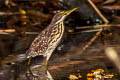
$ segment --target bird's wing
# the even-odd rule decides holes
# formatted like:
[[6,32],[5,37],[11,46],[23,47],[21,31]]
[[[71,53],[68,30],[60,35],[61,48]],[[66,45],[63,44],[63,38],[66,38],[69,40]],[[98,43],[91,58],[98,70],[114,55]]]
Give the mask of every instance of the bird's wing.
[[44,54],[48,47],[48,41],[51,33],[52,32],[48,31],[48,29],[46,29],[42,31],[34,40],[31,45],[31,46],[27,52],[29,58],[30,56],[34,57],[38,55],[42,55],[45,56],[45,54]]

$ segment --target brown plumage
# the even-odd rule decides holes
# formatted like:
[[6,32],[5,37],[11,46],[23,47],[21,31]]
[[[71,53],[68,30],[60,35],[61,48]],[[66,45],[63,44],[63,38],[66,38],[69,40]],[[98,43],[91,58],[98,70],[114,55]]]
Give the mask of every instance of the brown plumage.
[[54,17],[50,25],[39,34],[32,43],[31,47],[30,48],[27,52],[28,53],[27,58],[31,57],[29,56],[34,57],[40,55],[47,56],[47,54],[52,54],[52,53],[59,43],[63,35],[64,30],[63,21],[62,21],[57,24],[53,24],[54,20]]
[[[74,9],[68,11],[64,11],[56,14],[53,18],[50,24],[51,25],[47,25],[49,26],[47,27],[41,32],[40,33],[34,40],[31,45],[29,49],[26,53],[27,53],[27,58],[29,58],[28,63],[27,65],[30,66],[31,58],[34,57],[41,55],[44,55],[42,56],[46,57],[46,69],[47,67],[48,61],[51,56],[53,52],[60,42],[64,32],[64,26],[63,22],[66,17],[71,13],[77,9],[78,8],[74,8]],[[33,75],[30,69],[30,67],[28,68],[30,73],[31,74]]]
[[32,57],[34,57],[39,55],[48,56],[46,55],[51,55],[52,53],[59,43],[63,35],[64,31],[64,27],[63,22],[66,16],[75,10],[77,9],[75,8],[69,11],[58,13],[54,16],[49,26],[41,32],[40,33],[35,39],[32,43],[32,44],[28,51],[27,52],[27,58]]

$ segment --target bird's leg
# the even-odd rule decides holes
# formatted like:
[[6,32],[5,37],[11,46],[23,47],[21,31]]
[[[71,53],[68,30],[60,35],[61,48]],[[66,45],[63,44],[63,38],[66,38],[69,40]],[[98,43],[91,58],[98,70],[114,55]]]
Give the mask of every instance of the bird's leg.
[[46,58],[46,70],[47,80],[53,80],[52,76],[48,70],[48,60]]
[[31,69],[30,66],[32,57],[30,57],[27,63],[27,68],[29,72],[29,73],[26,74],[26,76],[29,80],[31,78],[29,77],[38,78],[38,75],[33,74]]
[[49,71],[48,70],[48,60],[50,59],[51,55],[50,53],[48,56],[47,54],[46,63],[45,61],[46,70],[47,80],[53,80],[53,79]]
[[45,65],[46,67],[46,72],[47,74],[48,66],[48,62],[52,54],[47,54]]
[[48,69],[48,61],[47,58],[45,63],[46,69],[46,73]]
[[31,70],[30,66],[32,57],[30,57],[27,64],[27,69],[28,69],[30,74],[33,76],[32,70]]

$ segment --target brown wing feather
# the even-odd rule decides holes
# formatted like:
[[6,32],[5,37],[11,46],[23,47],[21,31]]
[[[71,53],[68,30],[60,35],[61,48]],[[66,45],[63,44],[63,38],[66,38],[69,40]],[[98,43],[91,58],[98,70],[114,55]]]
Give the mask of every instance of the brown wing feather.
[[50,28],[48,29],[46,29],[41,32],[34,40],[31,45],[31,46],[27,52],[28,55],[27,56],[28,59],[30,56],[34,57],[38,55],[46,55],[43,53],[47,50],[48,46],[48,41],[50,38],[49,39],[51,32]]

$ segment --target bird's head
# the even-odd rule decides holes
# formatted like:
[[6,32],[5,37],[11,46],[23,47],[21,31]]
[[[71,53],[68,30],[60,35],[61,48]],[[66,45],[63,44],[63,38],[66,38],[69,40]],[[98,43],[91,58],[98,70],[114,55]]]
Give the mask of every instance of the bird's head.
[[67,11],[63,11],[56,14],[53,18],[52,22],[56,24],[57,24],[65,19],[70,13],[74,12],[77,8],[73,8],[73,9]]

